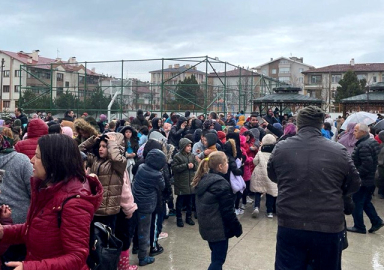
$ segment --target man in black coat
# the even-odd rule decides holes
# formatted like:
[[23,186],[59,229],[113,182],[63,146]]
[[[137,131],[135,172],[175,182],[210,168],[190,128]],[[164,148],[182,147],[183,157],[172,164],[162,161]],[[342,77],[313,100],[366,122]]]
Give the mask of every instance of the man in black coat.
[[341,270],[341,256],[344,231],[345,227],[344,206],[343,196],[351,195],[360,188],[360,178],[355,166],[345,147],[321,136],[321,130],[324,119],[324,113],[319,107],[309,106],[300,111],[297,118],[298,134],[276,144],[267,165],[268,177],[278,185],[277,209],[278,219],[278,225],[275,269],[306,269],[309,263],[314,269]]
[[366,229],[363,218],[363,211],[367,214],[372,224],[371,230],[370,228],[368,233],[372,233],[384,226],[384,222],[378,215],[371,201],[375,188],[374,179],[376,170],[378,163],[378,155],[380,151],[380,147],[378,142],[370,137],[369,133],[369,129],[367,125],[360,123],[355,126],[354,131],[354,135],[357,140],[354,151],[352,154],[352,158],[356,167],[359,172],[362,184],[358,192],[353,195],[353,200],[355,204],[355,208],[353,212],[354,226],[346,228],[348,231],[366,234]]
[[20,108],[16,108],[15,110],[15,114],[16,118],[21,120],[22,128],[24,129],[28,123],[28,119],[25,114],[22,113],[22,109]]
[[132,120],[131,125],[133,127],[137,130],[140,130],[141,127],[145,126],[149,128],[149,122],[145,119],[144,114],[144,113],[140,108],[137,112],[137,117]]

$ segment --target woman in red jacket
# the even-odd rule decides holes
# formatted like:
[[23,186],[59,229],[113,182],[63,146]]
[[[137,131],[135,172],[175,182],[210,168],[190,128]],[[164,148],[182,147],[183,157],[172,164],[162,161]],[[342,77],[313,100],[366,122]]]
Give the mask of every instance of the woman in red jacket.
[[[102,199],[102,187],[97,178],[86,176],[79,151],[75,141],[63,134],[53,134],[40,137],[35,154],[31,161],[33,165],[33,176],[31,180],[31,204],[29,209],[26,223],[7,226],[0,226],[0,235],[1,243],[18,244],[24,243],[27,248],[27,254],[24,262],[8,262],[7,266],[13,267],[17,270],[40,269],[53,269],[57,270],[66,269],[88,269],[86,262],[89,251],[90,224],[93,218],[94,213],[98,208]],[[61,221],[59,225],[58,214],[61,210]]]

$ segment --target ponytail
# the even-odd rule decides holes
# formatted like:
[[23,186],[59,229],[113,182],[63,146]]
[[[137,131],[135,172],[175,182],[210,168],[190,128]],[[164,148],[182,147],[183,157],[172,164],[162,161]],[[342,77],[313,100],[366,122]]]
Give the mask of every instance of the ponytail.
[[191,182],[192,187],[196,187],[199,183],[201,179],[204,175],[208,173],[209,169],[216,170],[220,164],[226,163],[227,159],[227,158],[224,152],[218,151],[213,151],[208,157],[203,159],[200,163],[194,178],[193,177],[192,184]]
[[191,185],[193,186],[191,187],[196,187],[200,181],[203,176],[204,175],[208,173],[209,169],[208,162],[209,164],[209,158],[204,158],[200,163],[193,179]]

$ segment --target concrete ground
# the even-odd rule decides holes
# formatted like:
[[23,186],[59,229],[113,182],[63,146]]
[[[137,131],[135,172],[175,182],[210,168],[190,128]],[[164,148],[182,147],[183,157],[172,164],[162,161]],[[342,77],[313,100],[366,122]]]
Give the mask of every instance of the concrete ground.
[[[265,201],[263,197],[261,211],[258,219],[251,218],[252,208],[249,204],[243,215],[238,216],[243,228],[243,235],[239,238],[231,238],[229,242],[229,248],[226,261],[224,265],[223,269],[228,270],[247,270],[245,269],[269,270],[274,269],[275,250],[277,226],[277,217],[270,219],[265,216]],[[202,240],[198,230],[198,224],[196,219],[196,226],[191,226],[187,224],[182,228],[176,227],[176,217],[171,217],[165,221],[163,231],[169,234],[168,238],[159,240],[159,243],[165,248],[162,254],[155,256],[156,260],[154,264],[140,267],[148,270],[155,269],[186,270],[188,269],[199,270],[207,269],[210,263],[210,250],[206,241]],[[353,270],[368,270],[372,269],[379,270],[384,269],[384,227],[375,233],[366,235],[360,234],[348,233],[349,247],[343,252],[342,259],[342,269]],[[379,215],[384,219],[384,201],[375,196],[373,202]],[[131,264],[138,264],[137,255],[131,255]],[[353,220],[351,216],[347,216],[347,222],[348,226],[353,226]],[[364,214],[367,230],[371,227],[369,220]]]

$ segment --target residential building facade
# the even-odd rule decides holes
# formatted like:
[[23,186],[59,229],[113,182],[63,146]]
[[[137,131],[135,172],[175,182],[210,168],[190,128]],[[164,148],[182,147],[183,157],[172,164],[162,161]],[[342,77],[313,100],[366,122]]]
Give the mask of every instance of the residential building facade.
[[334,100],[339,82],[347,71],[351,70],[355,72],[359,80],[364,79],[367,81],[367,86],[371,85],[378,82],[384,82],[384,63],[366,63],[356,64],[354,59],[351,59],[350,64],[339,64],[327,66],[309,70],[303,72],[304,76],[304,94],[312,97],[321,98],[324,102],[324,109],[331,112],[339,111],[339,108],[334,104]]
[[[251,68],[259,73],[270,77],[286,83],[295,87],[299,87],[303,89],[304,85],[304,75],[301,73],[314,68],[314,66],[303,63],[303,58],[293,57],[285,58],[287,57],[280,57],[276,59],[270,58],[272,59],[268,62],[253,68]],[[299,93],[302,94],[302,91]]]
[[22,51],[18,52],[13,52],[0,50],[0,60],[4,58],[3,72],[0,74],[2,83],[0,91],[1,91],[0,111],[6,110],[12,112],[18,105],[21,93],[26,90],[30,90],[39,95],[44,94],[50,94],[52,88],[52,99],[67,91],[72,93],[82,99],[98,86],[102,75],[96,73],[94,69],[92,70],[87,69],[76,61],[76,57],[72,57],[67,61],[62,61],[61,58],[52,59],[39,56],[39,50],[35,50],[31,53],[26,53]]

